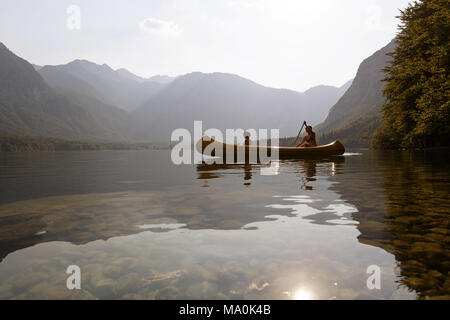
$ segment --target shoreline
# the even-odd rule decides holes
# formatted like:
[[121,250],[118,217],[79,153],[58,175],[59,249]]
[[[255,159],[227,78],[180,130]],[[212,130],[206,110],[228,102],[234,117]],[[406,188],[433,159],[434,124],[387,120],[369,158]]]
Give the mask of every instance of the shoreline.
[[5,152],[43,152],[66,151],[91,151],[114,150],[168,150],[172,147],[168,143],[148,142],[106,142],[82,140],[72,140],[59,138],[43,137],[19,136],[0,136],[0,153]]

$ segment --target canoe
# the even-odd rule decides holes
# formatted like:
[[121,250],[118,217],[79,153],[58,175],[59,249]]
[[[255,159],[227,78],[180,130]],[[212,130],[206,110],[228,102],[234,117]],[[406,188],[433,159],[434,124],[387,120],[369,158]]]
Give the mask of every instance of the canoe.
[[[204,137],[201,141],[201,151],[204,155],[211,156],[216,156],[216,153],[214,149],[219,150],[222,148],[222,155],[226,158],[226,150],[233,150],[235,162],[237,159],[236,155],[240,152],[241,153],[245,152],[246,156],[246,160],[248,160],[248,156],[250,152],[255,152],[258,156],[260,152],[271,157],[273,149],[274,150],[278,149],[279,159],[299,159],[313,157],[337,156],[345,153],[345,148],[342,143],[337,140],[329,144],[312,147],[304,147],[300,148],[294,147],[274,147],[235,145],[229,145],[218,141],[212,140],[208,137]],[[200,152],[200,140],[197,144],[198,149]],[[211,155],[206,153],[211,152]],[[209,145],[213,143],[210,147]],[[205,147],[209,146],[209,148]]]

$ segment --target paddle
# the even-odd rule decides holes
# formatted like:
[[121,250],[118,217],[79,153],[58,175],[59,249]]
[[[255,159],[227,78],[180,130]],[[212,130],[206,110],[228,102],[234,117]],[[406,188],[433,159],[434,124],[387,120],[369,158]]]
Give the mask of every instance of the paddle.
[[294,143],[294,145],[296,144],[300,135],[302,131],[304,126],[306,125],[306,121],[304,121],[300,130],[298,134]]

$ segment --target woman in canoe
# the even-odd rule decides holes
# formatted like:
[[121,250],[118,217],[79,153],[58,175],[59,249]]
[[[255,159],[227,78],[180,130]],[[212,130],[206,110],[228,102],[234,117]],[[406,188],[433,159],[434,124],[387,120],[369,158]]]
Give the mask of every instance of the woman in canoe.
[[[315,133],[312,129],[312,126],[310,126],[306,125],[306,127],[307,134],[303,139],[300,144],[299,144],[295,147],[313,147],[317,146],[316,140],[315,137]],[[304,123],[306,124],[306,122]]]

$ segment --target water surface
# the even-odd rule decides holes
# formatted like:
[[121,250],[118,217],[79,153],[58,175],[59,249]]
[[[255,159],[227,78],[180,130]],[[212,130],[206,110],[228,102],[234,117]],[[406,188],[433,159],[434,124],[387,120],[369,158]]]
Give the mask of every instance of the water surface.
[[[112,151],[36,153],[0,153],[0,299],[312,299],[393,299],[450,298],[449,174],[450,158],[445,151],[377,153],[365,150],[358,150],[340,157],[318,160],[283,161],[269,169],[256,165],[171,165],[169,151]],[[71,291],[66,288],[66,267],[77,264],[81,269],[81,291]],[[367,267],[377,265],[381,271],[381,289],[367,289]],[[261,175],[261,169],[271,172],[271,175]]]

